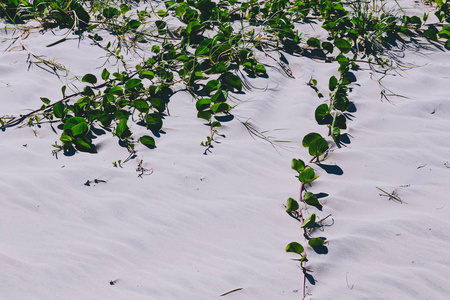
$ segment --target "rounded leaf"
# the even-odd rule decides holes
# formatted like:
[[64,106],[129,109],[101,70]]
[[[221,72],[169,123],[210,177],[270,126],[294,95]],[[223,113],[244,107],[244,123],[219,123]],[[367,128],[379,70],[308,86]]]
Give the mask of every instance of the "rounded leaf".
[[156,113],[152,113],[154,114],[148,114],[146,118],[147,128],[155,132],[159,131],[162,127],[163,124],[162,119],[160,115]]
[[286,206],[286,212],[298,211],[297,210],[299,209],[299,205],[297,201],[296,200],[292,198],[288,198]]
[[306,169],[300,173],[298,177],[299,181],[305,184],[311,183],[312,182],[319,177],[314,175],[316,174],[312,168],[308,168]]
[[305,163],[300,159],[292,159],[291,166],[292,169],[298,172],[300,172],[304,170],[305,168]]
[[196,103],[196,107],[197,111],[204,111],[205,109],[209,109],[211,104],[211,99],[209,98],[201,98],[203,99],[199,99]]
[[317,139],[316,139],[310,143],[309,150],[309,154],[312,156],[319,156],[325,153],[329,148],[328,142],[324,139],[322,137]]
[[150,136],[146,135],[144,135],[139,139],[140,143],[146,146],[151,149],[155,148],[156,147],[154,138]]
[[286,252],[290,252],[295,253],[302,255],[302,254],[304,251],[304,247],[300,244],[296,242],[292,242],[288,244],[286,248]]
[[313,48],[320,48],[321,44],[320,40],[319,40],[316,38],[312,37],[308,39],[307,42],[308,45]]
[[309,240],[308,243],[311,247],[320,247],[324,245],[325,241],[324,239],[320,238],[313,238]]
[[85,82],[93,84],[97,83],[97,79],[95,75],[91,74],[87,74],[83,76],[82,81],[83,82]]
[[320,134],[316,133],[313,132],[306,135],[303,139],[302,143],[303,147],[309,147],[312,142],[317,139],[322,138],[322,136]]
[[337,38],[336,40],[335,38],[334,45],[343,53],[347,53],[351,50],[351,46],[349,42],[346,40],[341,38]]

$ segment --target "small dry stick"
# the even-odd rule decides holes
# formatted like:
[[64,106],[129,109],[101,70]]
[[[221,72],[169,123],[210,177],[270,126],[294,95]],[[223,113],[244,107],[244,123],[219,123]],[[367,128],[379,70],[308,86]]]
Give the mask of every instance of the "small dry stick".
[[389,200],[392,199],[393,199],[403,204],[403,203],[408,204],[402,200],[396,195],[393,193],[389,193],[385,191],[378,187],[375,187],[379,190],[384,193],[388,196],[389,196]]
[[220,295],[220,297],[224,296],[229,294],[243,289],[244,288],[239,288],[235,289]]

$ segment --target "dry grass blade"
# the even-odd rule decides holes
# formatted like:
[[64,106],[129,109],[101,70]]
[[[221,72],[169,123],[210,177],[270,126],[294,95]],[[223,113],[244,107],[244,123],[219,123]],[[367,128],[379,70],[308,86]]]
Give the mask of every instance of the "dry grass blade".
[[[375,187],[379,190],[385,194],[385,196],[388,196],[390,201],[391,199],[399,202],[402,204],[404,203],[407,204],[407,203],[399,198],[398,195],[395,194],[395,192],[389,193],[378,187]],[[380,195],[382,195],[381,193]]]

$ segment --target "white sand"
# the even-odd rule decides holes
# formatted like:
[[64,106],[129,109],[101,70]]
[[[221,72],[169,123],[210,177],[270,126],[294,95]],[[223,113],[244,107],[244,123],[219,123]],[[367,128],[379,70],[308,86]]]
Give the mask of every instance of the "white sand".
[[[285,213],[283,205],[288,197],[298,198],[300,185],[289,165],[292,158],[310,159],[300,141],[309,131],[327,135],[327,128],[314,122],[314,110],[321,101],[306,83],[311,76],[318,80],[320,91],[327,97],[328,78],[336,73],[337,66],[299,57],[286,56],[296,79],[286,77],[271,60],[260,56],[268,65],[269,79],[248,79],[253,88],[245,90],[233,112],[236,118],[220,129],[225,138],[219,137],[207,156],[199,145],[210,131],[196,115],[195,106],[190,94],[182,92],[172,97],[161,137],[156,139],[157,148],[152,150],[137,145],[138,157],[154,173],[138,178],[136,158],[116,169],[111,163],[129,155],[108,132],[94,141],[98,146],[98,154],[78,153],[70,157],[59,154],[57,160],[52,154],[52,144],[60,138],[47,123],[40,127],[10,128],[0,134],[0,238],[0,299],[213,299],[233,289],[243,289],[226,295],[223,299],[301,299],[302,275],[296,255],[284,253],[285,246],[292,241],[305,242],[298,222]],[[450,106],[448,89],[450,80],[450,52],[422,50],[406,51],[402,61],[416,66],[400,73],[392,72],[380,82],[400,97],[388,96],[390,102],[380,98],[381,87],[372,71],[362,64],[349,97],[356,107],[347,123],[350,143],[332,151],[323,164],[341,175],[329,174],[321,166],[313,165],[320,177],[308,191],[325,194],[323,211],[308,209],[322,218],[332,213],[322,230],[313,234],[328,238],[327,253],[317,253],[309,246],[307,268],[313,271],[314,284],[307,282],[308,299],[447,299],[450,294],[450,209],[449,202],[450,146]],[[86,73],[101,74],[104,51],[83,40],[71,39],[50,48],[44,46],[62,37],[64,30],[42,34],[34,33],[22,42],[34,53],[53,59],[70,69],[69,77],[60,79],[35,65],[27,69],[27,52],[18,48],[4,52],[10,41],[0,44],[0,116],[22,114],[41,105],[40,96],[56,101],[61,97],[60,86]],[[271,144],[251,136],[240,122],[249,119],[257,128],[275,139],[290,142]],[[390,193],[395,191],[405,204],[389,200],[376,186]],[[137,137],[146,131],[133,127]],[[106,180],[86,186],[85,181]],[[1,38],[12,36],[2,31]]]

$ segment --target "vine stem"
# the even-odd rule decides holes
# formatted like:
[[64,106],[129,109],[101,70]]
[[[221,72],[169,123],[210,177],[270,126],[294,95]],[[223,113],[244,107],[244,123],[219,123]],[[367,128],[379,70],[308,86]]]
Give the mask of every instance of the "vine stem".
[[[302,260],[301,265],[303,276],[302,297],[302,299],[305,299],[306,295],[306,249],[302,254]],[[302,196],[304,189],[304,183],[302,182],[300,187],[299,202],[300,203],[304,202],[303,201],[303,196]],[[302,225],[304,222],[303,214],[301,209],[300,207],[298,211],[299,217],[299,219]],[[306,229],[303,228],[303,234],[305,241],[307,241],[306,234]],[[311,163],[318,157],[314,157],[308,162]]]

